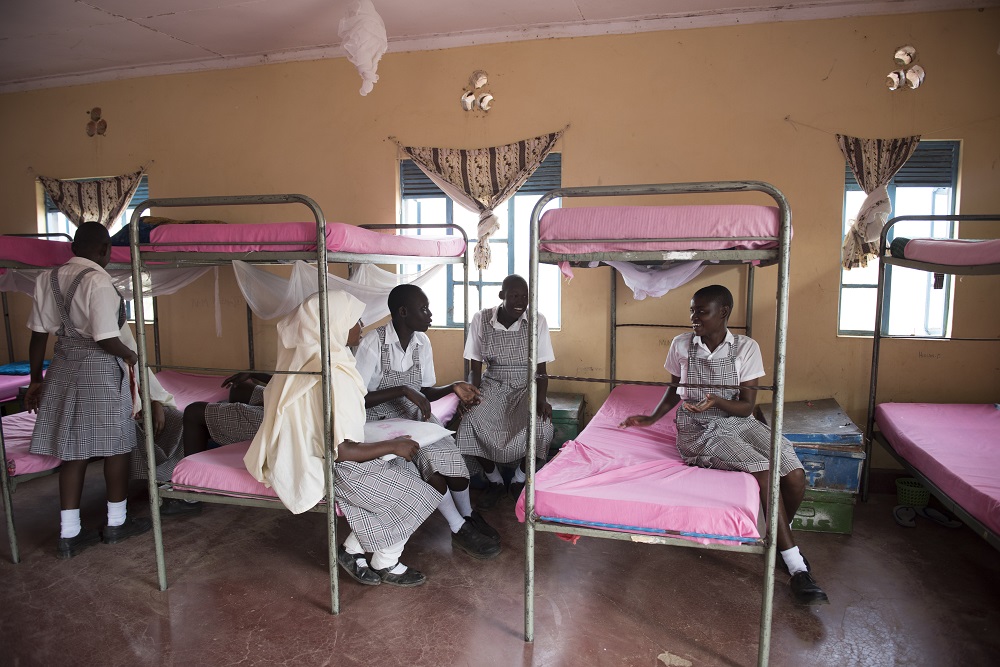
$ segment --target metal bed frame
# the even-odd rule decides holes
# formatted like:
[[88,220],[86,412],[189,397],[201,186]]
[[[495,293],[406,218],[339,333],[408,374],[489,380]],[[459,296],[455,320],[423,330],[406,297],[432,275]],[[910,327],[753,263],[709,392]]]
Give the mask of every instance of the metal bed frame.
[[[328,566],[331,613],[338,614],[340,610],[337,559],[336,512],[327,510],[335,507],[334,470],[334,444],[332,440],[332,403],[329,363],[328,311],[326,269],[329,263],[441,264],[446,263],[463,264],[466,285],[468,281],[468,244],[465,232],[455,225],[421,225],[422,229],[440,227],[459,230],[466,242],[465,252],[459,257],[425,257],[329,252],[326,246],[326,219],[318,204],[307,196],[294,194],[154,199],[144,201],[133,211],[132,222],[136,221],[143,211],[153,208],[285,204],[302,204],[310,209],[316,223],[316,252],[259,251],[238,253],[172,252],[144,253],[153,257],[149,260],[143,260],[143,248],[153,248],[156,244],[139,244],[138,225],[131,225],[130,237],[134,294],[141,294],[141,273],[147,261],[174,266],[219,265],[238,259],[252,263],[270,263],[300,260],[317,262],[321,333],[321,371],[306,374],[320,375],[323,390],[326,503],[310,510],[328,513]],[[147,384],[143,382],[141,394],[149,480],[150,509],[153,526],[159,588],[166,591],[167,581],[159,502],[161,497],[280,509],[284,507],[278,500],[252,497],[245,498],[211,494],[209,490],[198,492],[174,490],[169,483],[160,485],[156,480],[150,401]],[[145,330],[137,326],[139,377],[144,377],[149,365]],[[243,369],[196,368],[163,365],[158,362],[156,367],[163,369],[234,372]],[[252,317],[248,310],[248,328],[250,332],[250,364],[253,368]],[[135,298],[136,321],[143,321],[142,298]],[[401,228],[406,225],[390,225],[384,227]],[[215,245],[231,245],[231,242],[220,242]],[[468,314],[468,296],[464,306]],[[171,241],[170,245],[185,245]],[[267,245],[282,245],[270,241]]]
[[[898,258],[886,254],[890,229],[897,223],[911,221],[995,222],[1000,224],[1000,215],[936,215],[926,216],[911,215],[892,218],[885,224],[880,237],[876,309],[868,406],[865,434],[866,455],[863,476],[863,500],[868,500],[871,452],[873,443],[877,441],[902,465],[907,472],[916,478],[949,510],[996,549],[1000,550],[1000,536],[971,515],[951,498],[938,486],[897,452],[882,433],[875,428],[875,412],[881,343],[885,339],[906,339],[931,340],[925,337],[890,335],[882,332],[885,311],[884,304],[887,266],[899,266],[939,274],[962,275],[1000,275],[1000,263],[968,266],[945,265]],[[987,341],[998,342],[997,338],[963,338],[949,336],[941,338],[935,336],[934,340]]]
[[[707,260],[735,265],[758,260],[762,264],[778,264],[778,279],[774,357],[774,385],[757,387],[773,392],[771,455],[772,471],[779,467],[783,411],[788,292],[788,274],[791,214],[786,198],[778,189],[768,183],[757,181],[724,181],[688,183],[564,188],[549,192],[540,199],[532,212],[529,275],[529,298],[532,317],[538,313],[538,270],[540,262],[617,260],[644,263],[658,263],[682,260]],[[765,239],[779,242],[777,248],[752,250],[632,251],[570,254],[541,252],[539,240],[539,218],[545,205],[554,198],[581,197],[724,193],[727,192],[761,192],[770,196],[779,208],[780,228],[778,237]],[[524,638],[527,643],[534,640],[535,536],[536,531],[560,533],[633,541],[634,533],[622,531],[624,527],[589,528],[538,516],[535,511],[535,455],[537,450],[536,413],[532,409],[529,413],[527,463],[525,490],[525,540],[526,544]],[[757,665],[767,665],[770,645],[776,545],[777,499],[780,477],[772,474],[770,481],[766,539],[748,542],[742,538],[735,545],[723,544],[704,545],[679,538],[679,534],[642,535],[641,542],[648,543],[764,554],[764,575]],[[615,338],[617,326],[612,304],[612,375],[610,379],[568,377],[548,375],[550,379],[579,380],[609,383],[652,384],[663,386],[700,386],[691,384],[635,382],[615,378]],[[533,373],[537,366],[538,331],[532,326],[529,330],[529,349],[528,372]],[[689,237],[665,239],[635,239],[635,242],[719,240]],[[537,399],[536,382],[529,382],[529,406]],[[748,304],[746,329],[749,334],[751,325],[750,304]],[[753,293],[752,273],[748,280],[748,293]],[[561,243],[584,241],[550,240]],[[587,239],[587,243],[607,239]]]

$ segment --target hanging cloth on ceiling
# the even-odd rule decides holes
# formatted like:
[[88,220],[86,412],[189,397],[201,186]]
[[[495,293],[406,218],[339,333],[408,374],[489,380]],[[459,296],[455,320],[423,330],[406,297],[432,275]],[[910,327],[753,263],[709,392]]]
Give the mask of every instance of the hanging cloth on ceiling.
[[855,218],[851,218],[851,228],[844,239],[842,249],[842,266],[847,269],[867,266],[868,261],[878,256],[880,234],[892,211],[886,185],[915,151],[920,139],[920,135],[890,139],[865,139],[837,134],[837,140],[850,168],[862,190],[868,195]]
[[370,0],[360,0],[350,6],[344,18],[340,21],[338,35],[342,41],[341,46],[347,53],[347,58],[358,70],[363,80],[360,95],[365,96],[373,90],[374,84],[378,81],[377,68],[380,59],[387,49],[387,35],[384,23]]
[[62,213],[74,224],[78,226],[87,221],[96,221],[108,228],[122,215],[139,185],[144,169],[120,176],[98,179],[76,180],[62,180],[39,175],[39,180],[55,206]]
[[394,139],[402,151],[447,195],[464,207],[479,214],[477,234],[478,240],[474,253],[475,265],[482,270],[488,268],[490,261],[489,238],[500,228],[493,210],[516,193],[547,156],[565,130],[554,132],[500,146],[470,149],[463,149],[404,146]]

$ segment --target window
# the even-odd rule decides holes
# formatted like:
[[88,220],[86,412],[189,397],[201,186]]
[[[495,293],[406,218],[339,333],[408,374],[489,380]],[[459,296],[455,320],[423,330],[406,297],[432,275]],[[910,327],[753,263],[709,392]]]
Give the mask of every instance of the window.
[[[955,213],[959,150],[959,141],[921,141],[914,153],[887,186],[892,208],[891,217],[907,215],[947,215]],[[942,289],[934,289],[934,275],[927,272],[887,265],[882,335],[898,336],[947,337],[951,318],[952,276],[945,276]],[[874,331],[878,262],[872,262],[865,268],[841,269],[840,307],[838,333],[848,335],[872,335]],[[896,237],[957,238],[957,222],[908,221],[893,226],[887,239],[890,243]],[[844,221],[843,226],[845,236],[866,195],[847,166],[845,180]]]
[[[498,294],[503,280],[509,274],[516,273],[528,278],[530,219],[533,208],[544,193],[561,186],[561,154],[550,153],[539,167],[513,197],[494,211],[501,228],[490,238],[491,264],[484,272],[471,265],[469,269],[470,290],[469,301],[470,315],[483,308],[499,304]],[[470,238],[470,263],[477,235],[478,215],[454,203],[410,160],[402,160],[400,170],[401,196],[401,223],[415,225],[448,223],[460,225]],[[438,326],[463,327],[464,286],[461,265],[450,264],[426,291]],[[540,265],[539,270],[539,309],[546,317],[551,329],[560,327],[560,273],[555,265]],[[442,236],[442,229],[404,231],[415,235]],[[425,267],[410,265],[402,269],[408,273]],[[546,208],[559,207],[559,200],[552,200]]]
[[[63,233],[72,238],[77,228],[65,215],[58,211],[48,194],[44,192],[44,202],[45,212],[44,219],[39,222],[39,231],[43,233]],[[110,226],[109,232],[113,235],[124,227],[129,221],[137,205],[149,198],[148,177],[143,175],[134,194],[121,217]],[[147,324],[153,323],[153,302],[151,297],[147,297],[144,301],[144,318]],[[134,322],[134,312],[132,300],[125,300],[126,316],[129,322]]]

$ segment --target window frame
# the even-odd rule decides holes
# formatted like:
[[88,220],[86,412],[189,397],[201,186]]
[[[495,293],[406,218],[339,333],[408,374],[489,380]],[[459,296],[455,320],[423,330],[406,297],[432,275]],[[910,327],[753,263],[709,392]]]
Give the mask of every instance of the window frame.
[[[550,152],[540,166],[507,202],[506,221],[499,221],[506,232],[506,238],[490,238],[491,247],[501,244],[507,245],[507,268],[505,275],[514,274],[516,264],[514,251],[517,235],[515,196],[540,195],[561,187],[561,176],[562,166],[561,153]],[[411,159],[403,158],[400,162],[399,172],[400,212],[401,224],[406,200],[443,198],[445,202],[445,223],[454,224],[455,202],[428,178]],[[469,283],[470,315],[483,309],[484,292],[489,289],[501,290],[502,282],[483,279],[483,272],[472,266],[470,270]],[[455,288],[464,284],[461,274],[456,275],[457,265],[449,263],[446,268],[446,322],[441,328],[462,328],[466,325],[455,318]],[[417,201],[417,227],[421,224],[421,204]],[[474,236],[469,236],[470,250],[477,241]],[[418,270],[426,268],[422,265],[416,265]],[[423,231],[418,229],[416,235],[421,235]],[[472,293],[474,289],[478,293],[478,298]],[[440,232],[439,228],[427,231]],[[447,230],[449,236],[454,230]]]
[[[898,188],[923,187],[950,188],[949,209],[945,214],[957,214],[959,162],[961,151],[961,142],[957,140],[922,140],[908,161],[886,186],[893,212],[897,211],[896,200]],[[840,323],[844,305],[845,289],[870,289],[877,294],[877,283],[844,283],[845,269],[841,268],[838,295],[837,336],[873,337],[875,322],[871,330],[842,329]],[[953,281],[951,275],[945,275],[942,287],[944,291],[942,326],[941,334],[926,334],[923,338],[948,338],[951,325]],[[892,305],[892,264],[885,267],[885,280],[883,300],[883,313],[880,336],[890,336],[888,332]],[[851,213],[847,207],[849,193],[862,191],[849,166],[845,164],[845,183],[843,201],[842,225]],[[939,238],[957,238],[958,226],[953,220],[942,223],[948,225],[948,236]],[[895,238],[897,227],[893,225],[886,237],[887,243],[891,243]],[[940,214],[936,209],[937,201],[933,197],[928,215]],[[925,308],[925,324],[927,316]]]

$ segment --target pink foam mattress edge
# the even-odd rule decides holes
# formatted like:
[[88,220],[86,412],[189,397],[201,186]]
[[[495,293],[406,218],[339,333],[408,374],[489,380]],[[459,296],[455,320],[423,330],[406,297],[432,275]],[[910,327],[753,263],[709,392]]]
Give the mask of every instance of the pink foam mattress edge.
[[[757,483],[751,476],[743,473],[704,469],[685,465],[676,448],[676,429],[671,412],[651,428],[620,430],[617,425],[629,415],[649,414],[663,395],[662,388],[624,385],[615,388],[598,412],[576,439],[567,442],[556,457],[542,468],[536,476],[536,513],[540,516],[639,527],[653,533],[657,529],[714,535],[753,538],[759,537],[757,522],[759,499]],[[519,520],[524,521],[524,493],[515,507]],[[701,543],[725,542],[707,538],[688,538]]]
[[[70,242],[28,237],[3,236],[0,242],[0,261],[6,260],[14,261],[33,266],[45,267],[62,265],[74,256],[72,251]],[[130,263],[130,248],[117,246],[112,248],[111,263]]]
[[[777,238],[780,226],[779,212],[776,207],[752,205],[702,205],[698,206],[639,206],[564,208],[547,211],[540,220],[539,227],[542,251],[561,253],[578,253],[635,250],[692,250],[772,248],[778,246],[776,241],[733,240],[727,237],[742,236]],[[678,238],[683,237],[706,237],[720,240],[643,243],[629,240],[645,238]],[[558,243],[559,239],[610,239],[617,240],[605,243]]]
[[876,406],[875,419],[880,430],[898,454],[934,483],[955,502],[993,531],[1000,534],[1000,410],[992,404],[972,404],[885,403]]
[[[154,250],[162,252],[237,252],[260,251],[309,251],[315,249],[316,230],[315,223],[301,223],[289,222],[234,225],[162,225],[151,230],[150,241],[158,244]],[[327,247],[329,251],[365,254],[385,254],[411,256],[452,257],[461,255],[465,251],[464,240],[459,237],[430,238],[385,234],[348,224],[329,222],[326,227]],[[194,245],[169,245],[183,242]],[[290,245],[275,242],[294,242]]]
[[1000,239],[992,240],[930,239],[912,239],[906,243],[904,251],[905,258],[911,260],[955,266],[974,266],[992,264],[1000,264]]
[[[33,454],[29,451],[32,432],[34,427],[36,415],[27,411],[3,417],[2,424],[8,471],[9,475],[23,475],[57,468],[61,462],[58,458]],[[183,410],[185,406],[194,401],[214,401],[226,399],[228,390],[220,386],[223,377],[211,376],[203,376],[166,370],[156,375],[163,387],[174,395],[179,409]]]

